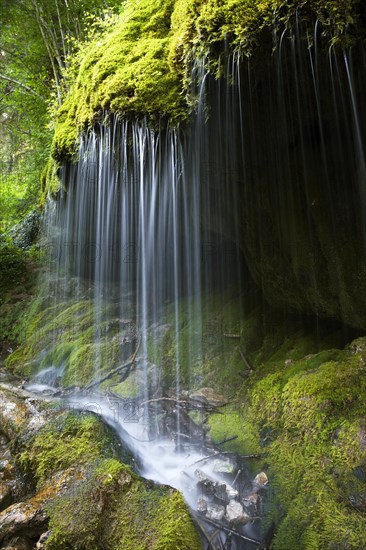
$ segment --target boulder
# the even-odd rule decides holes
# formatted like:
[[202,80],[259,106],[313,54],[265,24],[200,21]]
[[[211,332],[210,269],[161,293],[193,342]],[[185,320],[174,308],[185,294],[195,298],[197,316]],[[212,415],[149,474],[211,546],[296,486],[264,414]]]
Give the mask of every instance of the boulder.
[[47,521],[47,515],[43,509],[30,503],[20,502],[9,507],[0,514],[0,543],[15,536],[27,536],[34,538],[40,535],[45,529]]
[[223,518],[225,514],[225,510],[224,506],[213,503],[211,503],[207,506],[206,517],[211,520],[216,521],[221,521]]
[[245,512],[241,503],[235,500],[231,500],[226,507],[226,518],[228,522],[238,524],[247,523],[250,519],[250,515]]

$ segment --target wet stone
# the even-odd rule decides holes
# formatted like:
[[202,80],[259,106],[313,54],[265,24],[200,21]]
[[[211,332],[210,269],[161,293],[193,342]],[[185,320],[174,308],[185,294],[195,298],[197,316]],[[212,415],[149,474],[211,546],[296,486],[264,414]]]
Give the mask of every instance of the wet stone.
[[13,537],[3,548],[3,550],[31,550],[34,548],[34,544],[29,538],[25,537]]
[[47,519],[45,511],[28,503],[18,503],[9,507],[0,513],[0,542],[14,536],[21,536],[26,535],[30,537],[34,537],[37,536],[43,532]]
[[245,512],[242,505],[237,501],[231,500],[229,504],[227,505],[226,510],[226,518],[228,522],[238,524],[249,522],[250,518],[249,514]]
[[203,498],[199,498],[197,501],[197,511],[203,513],[205,513],[207,510],[207,501]]
[[225,507],[221,505],[213,503],[212,503],[207,506],[206,517],[211,520],[216,521],[221,521],[223,518],[225,514]]
[[224,397],[216,392],[212,388],[204,387],[200,389],[190,393],[189,395],[190,399],[200,401],[209,404],[213,406],[217,406],[224,405],[225,401]]
[[265,472],[261,472],[254,478],[253,483],[254,483],[260,487],[264,487],[268,482],[268,478]]
[[252,516],[256,515],[259,498],[259,497],[258,493],[253,493],[249,495],[248,495],[242,500],[242,504],[244,508],[245,512]]

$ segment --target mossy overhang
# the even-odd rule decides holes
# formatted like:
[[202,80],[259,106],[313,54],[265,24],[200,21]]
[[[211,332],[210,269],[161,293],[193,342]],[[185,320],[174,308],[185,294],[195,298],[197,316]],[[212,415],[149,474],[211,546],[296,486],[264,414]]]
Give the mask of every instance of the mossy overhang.
[[205,58],[212,70],[219,74],[218,60],[226,53],[238,52],[248,56],[263,43],[263,36],[270,38],[273,29],[292,28],[298,15],[309,27],[309,34],[313,29],[314,22],[318,20],[322,33],[327,39],[328,44],[350,45],[364,34],[365,15],[360,0],[296,0],[290,3],[283,0],[137,0],[127,0],[113,29],[91,42],[85,53],[71,88],[57,114],[55,132],[52,147],[52,156],[57,162],[74,156],[78,135],[103,118],[106,112],[129,118],[148,117],[153,123],[165,119],[174,124],[187,119],[192,105],[190,82],[191,69],[195,59]]

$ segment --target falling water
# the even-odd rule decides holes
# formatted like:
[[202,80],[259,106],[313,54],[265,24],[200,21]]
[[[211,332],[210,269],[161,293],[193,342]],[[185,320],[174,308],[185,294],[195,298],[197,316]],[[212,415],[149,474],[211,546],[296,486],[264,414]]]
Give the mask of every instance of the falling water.
[[[223,293],[228,288],[245,304],[246,289],[258,284],[261,301],[320,314],[330,313],[348,323],[348,303],[353,303],[353,316],[362,308],[359,286],[355,288],[352,281],[365,268],[364,237],[366,107],[360,96],[366,69],[363,50],[352,52],[321,51],[316,27],[313,45],[299,31],[275,37],[276,50],[264,72],[260,60],[229,57],[225,64],[226,78],[217,80],[205,73],[200,63],[195,67],[194,80],[197,84],[198,106],[193,122],[183,128],[152,128],[146,120],[132,122],[108,116],[81,138],[77,163],[62,168],[63,189],[48,210],[48,226],[53,245],[53,294],[57,303],[87,298],[93,302],[93,389],[114,369],[132,357],[137,387],[133,389],[141,404],[163,395],[179,399],[183,391],[202,385],[203,376],[199,369],[203,354],[205,301],[216,292]],[[162,452],[157,416],[128,426],[103,396],[95,406],[114,425],[118,424],[145,466],[145,475],[187,491],[179,472],[188,466],[187,455],[176,452],[183,447],[179,413],[175,419],[175,440]],[[163,381],[164,337],[167,322],[174,327],[174,368]],[[117,352],[106,350],[103,331],[112,329],[121,342]],[[183,347],[180,333],[188,315],[189,320],[188,344]],[[192,451],[188,463],[201,459],[203,451]],[[347,261],[356,266],[354,275],[348,275]],[[88,398],[78,396],[73,399],[84,405]],[[55,372],[49,369],[46,374],[54,381]],[[73,284],[65,287],[65,275]],[[67,360],[61,373],[68,372]],[[155,448],[146,442],[152,438]]]

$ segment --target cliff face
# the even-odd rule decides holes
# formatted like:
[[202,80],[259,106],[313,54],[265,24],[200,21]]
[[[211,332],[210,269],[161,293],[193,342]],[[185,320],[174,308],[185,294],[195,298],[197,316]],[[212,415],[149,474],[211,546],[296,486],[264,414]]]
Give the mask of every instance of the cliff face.
[[[359,45],[348,52],[338,52],[331,48],[329,55],[323,52],[321,39],[311,48],[301,39],[301,28],[297,36],[284,35],[276,51],[266,62],[265,71],[263,56],[254,56],[247,62],[234,62],[228,75],[234,84],[220,88],[215,80],[209,84],[210,110],[207,135],[212,188],[221,186],[225,192],[233,186],[238,194],[238,223],[240,244],[252,276],[270,304],[326,318],[337,319],[350,326],[365,328],[365,256],[364,252],[365,222],[364,215],[366,170],[364,151],[366,124],[366,113],[362,95],[366,78],[363,46]],[[226,215],[230,219],[229,208]]]
[[139,4],[127,2],[116,26],[80,52],[73,86],[58,114],[51,158],[45,173],[44,192],[56,192],[59,186],[57,173],[60,162],[73,157],[78,133],[95,124],[108,123],[109,114],[132,119],[147,117],[150,124],[162,127],[167,123],[188,126],[199,101],[200,78],[195,59],[202,59],[211,80],[205,105],[209,139],[202,177],[214,179],[212,187],[233,188],[238,196],[239,243],[253,278],[270,304],[341,321],[353,327],[366,328],[364,236],[365,169],[364,142],[366,115],[361,95],[365,82],[363,39],[365,14],[361,3],[352,1],[296,2],[239,0],[224,3],[178,0],[174,2],[140,0]]

